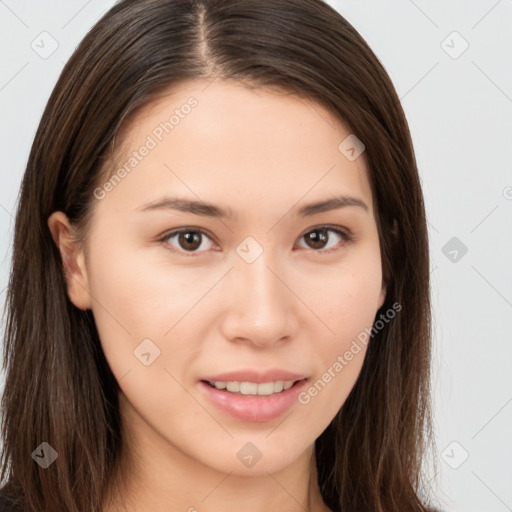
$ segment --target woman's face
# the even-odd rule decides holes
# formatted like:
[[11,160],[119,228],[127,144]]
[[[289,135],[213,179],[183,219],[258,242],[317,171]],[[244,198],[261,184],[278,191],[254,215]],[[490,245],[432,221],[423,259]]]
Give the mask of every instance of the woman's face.
[[[371,328],[377,311],[384,301],[379,241],[364,155],[350,149],[349,129],[321,106],[295,96],[251,90],[232,82],[194,82],[188,82],[140,112],[128,130],[113,178],[99,184],[94,194],[94,211],[81,270],[69,284],[69,295],[77,307],[91,307],[107,360],[122,390],[120,398],[124,422],[144,449],[183,456],[220,471],[251,475],[277,472],[305,454],[340,409],[358,378],[366,350],[358,335]],[[343,196],[349,198],[330,209],[307,206]]]

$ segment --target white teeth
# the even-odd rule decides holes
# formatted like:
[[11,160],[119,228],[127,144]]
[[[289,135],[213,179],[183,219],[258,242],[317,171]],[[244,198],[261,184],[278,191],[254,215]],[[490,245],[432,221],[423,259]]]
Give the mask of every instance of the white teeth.
[[274,384],[273,382],[270,382],[266,383],[260,383],[256,385],[255,384],[253,389],[257,392],[251,394],[266,395],[270,395],[274,393]]
[[245,382],[241,382],[240,385],[240,393],[245,395],[249,394],[253,395],[258,394],[258,387],[259,387],[257,383]]
[[295,381],[278,381],[262,383],[230,381],[226,382],[220,381],[211,382],[209,383],[217,389],[235,393],[240,393],[244,395],[258,395],[267,396],[285,391],[292,387]]
[[226,385],[227,390],[231,392],[239,392],[240,390],[240,383],[235,381],[231,382],[227,382]]

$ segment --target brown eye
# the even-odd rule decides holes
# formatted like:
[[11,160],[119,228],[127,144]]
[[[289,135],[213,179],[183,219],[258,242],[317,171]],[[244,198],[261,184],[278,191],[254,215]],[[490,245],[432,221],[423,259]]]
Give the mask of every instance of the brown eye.
[[201,233],[196,232],[187,231],[189,232],[182,232],[178,234],[178,242],[183,249],[190,250],[196,250],[201,244]]
[[[159,240],[168,246],[172,252],[190,253],[186,255],[195,255],[199,253],[203,251],[197,250],[202,247],[207,251],[208,247],[204,247],[204,240],[205,238],[211,241],[210,237],[203,231],[198,229],[192,229],[188,228],[186,229],[176,230],[166,235]],[[169,242],[173,239],[177,239],[175,243]]]
[[[346,233],[339,229],[327,226],[320,226],[309,231],[301,237],[305,240],[309,248],[313,249],[317,252],[323,253],[324,252],[331,252],[339,249],[352,239],[347,233]],[[332,238],[328,233],[335,233],[338,237],[342,239],[342,242],[325,248]]]
[[320,229],[316,229],[312,231],[305,235],[305,239],[310,246],[315,249],[322,249],[327,242],[329,238],[327,234],[327,230]]

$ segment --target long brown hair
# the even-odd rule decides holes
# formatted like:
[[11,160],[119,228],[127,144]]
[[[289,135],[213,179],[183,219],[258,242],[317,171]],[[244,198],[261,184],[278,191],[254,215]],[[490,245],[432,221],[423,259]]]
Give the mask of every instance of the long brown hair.
[[[78,309],[68,299],[62,260],[47,226],[48,216],[60,209],[85,238],[94,200],[93,190],[110,170],[115,138],[139,109],[173,87],[189,79],[231,79],[250,87],[280,90],[314,99],[339,117],[364,144],[374,202],[387,292],[386,300],[375,318],[398,302],[403,310],[371,338],[359,378],[342,408],[316,442],[317,477],[325,503],[335,510],[389,512],[426,510],[426,496],[422,496],[422,463],[433,438],[430,403],[431,320],[428,240],[423,197],[407,121],[394,88],[383,66],[357,31],[337,11],[320,0],[121,0],[89,31],[64,68],[45,109],[32,146],[22,184],[16,218],[12,265],[6,303],[7,316],[3,366],[7,371],[2,406],[3,453],[1,458],[3,490],[30,512],[53,511],[88,512],[101,510],[107,487],[115,471],[122,440],[118,401],[119,387],[103,355],[92,312]],[[30,455],[44,441],[59,453],[57,461],[45,470]]]

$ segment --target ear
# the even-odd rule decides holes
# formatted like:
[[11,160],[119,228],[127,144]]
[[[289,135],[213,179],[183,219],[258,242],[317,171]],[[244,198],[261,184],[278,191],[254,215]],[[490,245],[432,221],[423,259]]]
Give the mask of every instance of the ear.
[[90,290],[85,263],[85,254],[77,239],[76,234],[67,217],[62,211],[56,211],[48,218],[47,223],[55,243],[62,257],[64,275],[67,283],[67,289],[68,295],[72,303],[78,308],[82,310],[92,309],[92,303]]

